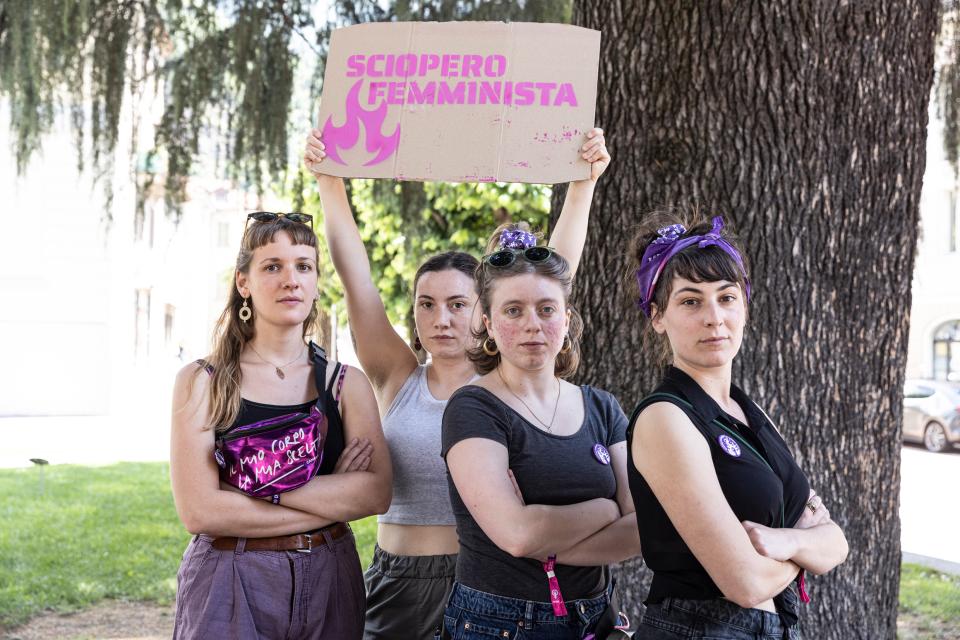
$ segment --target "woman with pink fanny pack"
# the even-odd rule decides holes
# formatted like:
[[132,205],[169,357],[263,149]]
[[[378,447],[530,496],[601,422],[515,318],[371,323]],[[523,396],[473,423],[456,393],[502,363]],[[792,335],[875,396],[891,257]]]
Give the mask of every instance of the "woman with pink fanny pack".
[[392,472],[371,387],[361,372],[327,361],[322,349],[305,341],[315,330],[317,287],[317,242],[307,214],[250,213],[236,264],[235,284],[219,321],[212,355],[181,370],[175,383],[171,436],[171,480],[179,518],[194,536],[186,549],[179,573],[174,638],[298,638],[352,640],[362,637],[365,601],[361,570],[353,536],[345,522],[386,511],[390,503]]

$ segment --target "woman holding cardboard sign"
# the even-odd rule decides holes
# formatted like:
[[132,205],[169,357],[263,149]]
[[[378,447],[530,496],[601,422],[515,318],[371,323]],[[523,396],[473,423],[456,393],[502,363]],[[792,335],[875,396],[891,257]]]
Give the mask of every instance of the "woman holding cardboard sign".
[[361,372],[326,361],[323,351],[305,339],[315,331],[317,287],[317,242],[308,214],[258,212],[249,215],[236,265],[235,282],[220,320],[212,354],[205,360],[183,367],[175,383],[171,435],[171,483],[179,517],[194,537],[185,551],[178,575],[174,638],[308,638],[316,640],[358,640],[362,635],[365,601],[361,570],[353,536],[345,522],[386,511],[391,498],[391,465],[370,386]]
[[[442,415],[451,394],[476,376],[476,369],[466,354],[473,341],[476,299],[473,276],[479,262],[470,254],[452,251],[432,257],[421,265],[414,279],[415,348],[424,350],[432,357],[427,365],[420,365],[416,354],[391,327],[381,298],[371,278],[366,252],[351,212],[342,180],[321,173],[325,154],[320,131],[314,130],[308,138],[304,161],[317,178],[325,215],[325,228],[333,262],[345,286],[350,322],[361,364],[374,386],[395,470],[394,499],[389,511],[379,518],[378,539],[373,564],[365,575],[368,599],[365,639],[431,638],[440,625],[446,597],[452,587],[459,544],[450,504],[444,464],[440,455]],[[582,253],[594,185],[611,161],[601,129],[589,131],[581,149],[581,157],[592,164],[591,178],[570,184],[551,242],[569,256],[574,271]]]

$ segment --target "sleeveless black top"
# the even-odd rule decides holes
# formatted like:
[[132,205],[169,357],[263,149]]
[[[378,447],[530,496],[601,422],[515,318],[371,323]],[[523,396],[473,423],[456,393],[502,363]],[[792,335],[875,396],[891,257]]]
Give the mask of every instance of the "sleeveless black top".
[[[730,395],[743,410],[748,421],[746,425],[724,411],[689,375],[674,367],[670,367],[660,385],[638,405],[631,418],[627,433],[628,444],[632,445],[633,427],[640,412],[654,402],[669,402],[679,407],[708,442],[715,471],[724,495],[739,521],[748,520],[773,528],[792,526],[802,515],[809,493],[809,482],[796,463],[785,442],[758,406],[738,387],[731,385]],[[722,593],[684,542],[644,478],[636,469],[631,449],[628,445],[628,480],[636,510],[644,561],[654,573],[647,603],[658,603],[666,597],[693,599],[710,599],[722,597]],[[791,626],[796,623],[796,593],[790,587],[773,599],[785,625]]]

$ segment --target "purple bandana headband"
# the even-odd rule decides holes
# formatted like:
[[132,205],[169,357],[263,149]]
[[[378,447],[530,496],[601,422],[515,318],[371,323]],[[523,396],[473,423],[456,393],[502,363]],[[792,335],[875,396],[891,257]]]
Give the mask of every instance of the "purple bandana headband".
[[521,250],[536,246],[537,240],[533,234],[521,229],[509,229],[503,231],[500,236],[499,245],[501,249],[514,249]]
[[750,285],[740,253],[720,235],[723,225],[722,217],[717,216],[712,219],[713,227],[707,234],[680,238],[686,231],[683,225],[675,224],[658,230],[658,237],[646,248],[636,275],[640,296],[639,305],[646,316],[650,318],[651,312],[650,307],[656,284],[667,262],[678,253],[687,248],[696,245],[700,248],[711,246],[717,246],[729,255],[740,268],[744,275],[747,299],[750,299]]

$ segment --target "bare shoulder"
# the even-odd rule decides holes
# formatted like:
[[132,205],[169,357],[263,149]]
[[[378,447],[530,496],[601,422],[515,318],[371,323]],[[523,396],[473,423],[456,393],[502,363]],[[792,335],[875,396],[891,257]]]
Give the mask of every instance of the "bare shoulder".
[[174,384],[174,398],[181,397],[185,400],[189,397],[196,395],[203,397],[206,395],[210,382],[210,374],[206,369],[206,365],[196,361],[193,361],[183,366],[177,373]]
[[634,444],[641,443],[644,448],[653,447],[661,450],[665,447],[671,449],[687,447],[691,442],[703,442],[698,431],[684,411],[675,404],[668,402],[655,402],[642,410],[638,416],[634,428]]
[[195,427],[204,428],[209,414],[208,400],[210,385],[210,376],[202,364],[195,362],[190,362],[179,370],[175,379],[172,402],[172,423],[176,429],[178,425],[185,427]]

